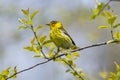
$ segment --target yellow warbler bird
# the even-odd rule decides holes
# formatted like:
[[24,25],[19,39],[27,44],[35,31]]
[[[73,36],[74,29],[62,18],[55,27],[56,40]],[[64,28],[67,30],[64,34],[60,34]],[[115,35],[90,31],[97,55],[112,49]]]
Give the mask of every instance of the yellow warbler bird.
[[74,42],[70,36],[67,32],[63,27],[62,23],[58,21],[52,21],[48,24],[46,25],[50,26],[50,38],[52,41],[58,48],[68,49],[72,48],[71,49],[75,47],[76,46]]

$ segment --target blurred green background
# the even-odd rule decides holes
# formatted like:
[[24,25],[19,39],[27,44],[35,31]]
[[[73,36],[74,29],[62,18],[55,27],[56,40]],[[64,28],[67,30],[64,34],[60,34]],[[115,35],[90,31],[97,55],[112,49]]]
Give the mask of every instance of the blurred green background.
[[[38,25],[40,24],[44,26],[43,30],[40,32],[43,34],[49,35],[49,27],[44,24],[51,22],[49,21],[54,20],[60,21],[64,24],[63,25],[75,42],[79,47],[84,47],[93,44],[104,42],[112,38],[110,36],[110,31],[106,29],[102,30],[101,30],[97,28],[98,26],[107,24],[107,23],[106,19],[102,17],[98,17],[97,19],[93,20],[90,19],[91,14],[92,16],[92,11],[96,6],[95,0],[6,0],[0,0],[0,52],[0,72],[4,69],[11,66],[11,67],[18,66],[18,70],[22,70],[23,69],[31,66],[44,60],[31,57],[35,54],[30,52],[23,50],[23,47],[29,45],[31,40],[34,34],[30,31],[18,30],[18,26],[20,25],[18,18],[20,18],[24,17],[22,13],[21,14],[21,9],[25,9],[29,8],[31,12],[35,10],[39,10],[39,14],[35,17],[34,21],[34,25]],[[115,67],[114,62],[115,60],[119,65],[120,61],[120,45],[112,44],[110,45],[97,47],[84,50],[80,52],[81,56],[80,57],[76,62],[78,67],[82,69],[87,75],[91,80],[102,80],[102,79],[99,75],[100,72],[107,71],[107,72],[111,71],[115,71]],[[52,61],[48,63],[35,68],[29,71],[19,74],[16,80],[75,80],[73,76],[69,73],[65,73],[66,67],[58,63],[54,63]],[[119,17],[118,22],[120,22],[120,2],[111,2],[110,4],[115,13]],[[101,1],[106,2],[109,0],[98,0]]]

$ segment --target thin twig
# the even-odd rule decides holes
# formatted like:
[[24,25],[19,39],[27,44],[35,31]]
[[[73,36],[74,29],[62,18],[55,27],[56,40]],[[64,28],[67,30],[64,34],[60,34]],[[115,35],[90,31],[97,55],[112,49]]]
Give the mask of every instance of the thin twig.
[[71,52],[81,51],[82,50],[94,47],[98,46],[107,45],[107,42],[103,42],[103,43],[94,44],[92,45],[81,48],[80,48],[76,50],[72,50]]
[[111,23],[111,30],[110,31],[112,39],[114,40],[113,31],[113,27]]
[[36,33],[34,30],[33,25],[31,25],[31,28],[33,32],[36,39],[37,43],[38,44],[40,49],[41,49],[41,52],[46,59],[48,59],[46,55],[44,53],[42,49],[42,47],[39,41],[38,40]]

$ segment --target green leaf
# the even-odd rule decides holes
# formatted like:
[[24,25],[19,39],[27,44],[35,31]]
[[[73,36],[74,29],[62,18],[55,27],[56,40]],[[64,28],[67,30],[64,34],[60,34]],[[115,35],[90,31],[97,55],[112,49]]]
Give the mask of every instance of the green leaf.
[[39,40],[42,44],[44,42],[47,37],[48,36],[44,36],[39,39]]
[[18,18],[18,21],[23,24],[25,24],[26,23],[26,19],[24,18],[22,19]]
[[70,72],[72,70],[68,69],[67,68],[66,72]]
[[93,15],[89,18],[94,19],[98,16],[97,15]]
[[13,73],[17,73],[17,66],[15,66],[13,71],[15,72]]
[[114,32],[114,33],[113,37],[118,40],[120,39],[120,35],[118,31]]
[[23,48],[26,50],[35,52],[34,47],[31,46],[27,46]]
[[116,80],[116,74],[114,72],[110,72],[110,75],[113,80]]
[[27,23],[28,25],[32,25],[32,21],[30,19]]
[[34,49],[36,54],[37,52],[39,54],[41,50],[39,45]]
[[36,55],[32,57],[39,58],[42,56],[39,54]]
[[94,14],[98,14],[104,6],[105,4],[102,2],[101,1],[95,10],[94,9]]
[[[17,73],[17,66],[15,66],[13,70],[13,73]],[[16,78],[18,76],[15,75],[11,78]]]
[[115,40],[111,40],[107,41],[107,44],[110,44],[115,42]]
[[54,54],[55,47],[54,47],[51,49],[50,50],[48,54],[49,59],[50,58],[55,56],[57,54]]
[[18,30],[23,29],[26,27],[24,26],[20,26],[19,25]]
[[66,60],[66,61],[69,65],[73,65],[74,64],[72,60]]
[[114,25],[113,28],[116,28],[120,26],[120,23],[118,23]]
[[111,12],[107,11],[104,11],[100,14],[105,17],[111,17],[115,15]]
[[93,15],[90,17],[93,19],[95,19],[98,15],[100,11],[101,11],[105,4],[102,2],[97,6],[97,8],[93,10]]
[[37,10],[38,11],[34,11],[31,15],[31,20],[37,15],[39,11]]
[[116,16],[113,16],[108,18],[108,22],[110,25],[114,25],[113,24],[117,18]]
[[42,28],[44,26],[39,25],[38,27],[34,28],[34,32],[36,32]]
[[120,72],[120,65],[119,65],[115,62],[114,62],[116,66],[117,72]]
[[20,10],[22,11],[24,15],[28,16],[29,14],[29,9],[23,10],[25,9]]
[[28,16],[28,20],[26,24],[31,25],[32,25],[32,20],[30,16]]
[[109,26],[100,26],[97,28],[101,29],[105,28],[109,28]]
[[66,57],[66,59],[72,59],[74,57],[70,54],[69,53]]
[[34,46],[34,45],[36,38],[34,37],[31,41],[31,45]]
[[80,54],[78,52],[74,52],[70,55],[77,57],[80,57]]
[[47,44],[52,42],[52,40],[47,40],[43,42],[43,45]]

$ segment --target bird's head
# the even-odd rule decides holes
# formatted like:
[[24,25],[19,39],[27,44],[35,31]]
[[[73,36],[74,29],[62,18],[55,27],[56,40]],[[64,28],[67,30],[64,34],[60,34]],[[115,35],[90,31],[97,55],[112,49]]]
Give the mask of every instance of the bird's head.
[[58,21],[52,21],[48,24],[45,24],[51,27],[49,28],[51,29],[57,29],[62,28],[62,23]]

